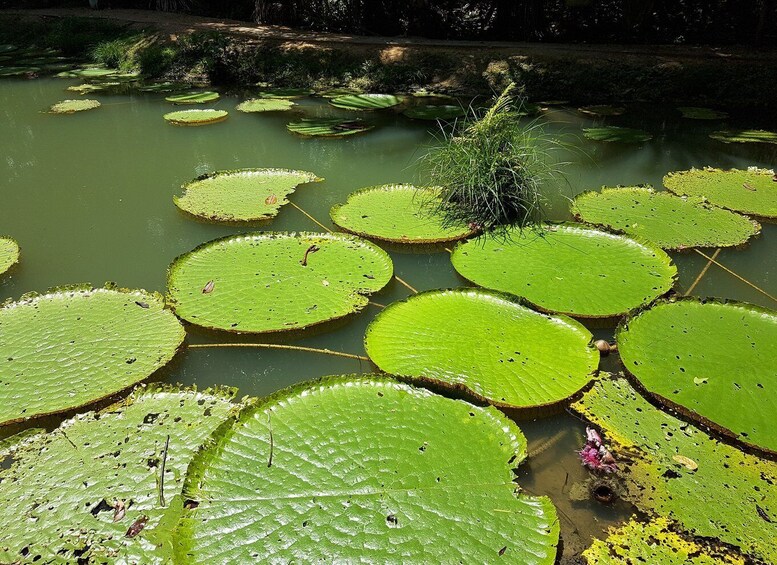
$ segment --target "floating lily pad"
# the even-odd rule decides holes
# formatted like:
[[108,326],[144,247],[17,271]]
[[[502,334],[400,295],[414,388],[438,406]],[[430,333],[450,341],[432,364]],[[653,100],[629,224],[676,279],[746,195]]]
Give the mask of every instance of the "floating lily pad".
[[[184,505],[180,495],[187,467],[194,453],[227,418],[233,405],[224,393],[152,389],[136,391],[126,402],[99,413],[80,414],[49,433],[38,434],[16,444],[14,465],[0,472],[0,561],[7,563],[131,563],[160,564],[170,561],[172,551],[171,533]],[[144,528],[132,538],[126,533],[141,516],[147,517]],[[160,477],[164,465],[163,505],[160,499]],[[117,511],[122,503],[124,512]]]
[[80,94],[86,94],[94,92],[103,91],[109,88],[105,85],[101,84],[92,84],[88,83],[85,84],[70,86],[66,89],[67,91],[76,92]]
[[191,92],[172,95],[165,98],[166,101],[176,104],[202,104],[218,100],[220,96],[217,92],[209,91],[205,91],[203,92]]
[[592,334],[578,322],[564,316],[551,316],[533,311],[507,295],[479,289],[424,292],[405,301],[393,303],[380,313],[366,331],[365,346],[369,356],[380,369],[388,373],[454,388],[464,387],[480,398],[500,407],[534,408],[557,404],[578,392],[590,381],[598,366],[599,352],[592,346]]
[[639,187],[620,187],[616,188],[605,188],[600,192],[587,192],[579,195],[573,200],[572,211],[577,220],[625,232],[630,235],[642,237],[665,249],[675,250],[691,247],[724,247],[741,245],[760,232],[760,225],[752,220],[724,209],[709,205],[699,198],[680,198],[668,192],[656,192],[649,188]]
[[633,519],[622,526],[610,529],[607,539],[603,541],[595,539],[590,547],[582,553],[588,565],[631,565],[637,563],[664,565],[745,565],[745,560],[730,550],[719,547],[712,547],[707,543],[698,543],[675,531],[670,521],[662,516],[645,523],[639,522]]
[[366,132],[374,127],[359,119],[346,120],[338,118],[304,118],[300,121],[287,124],[287,128],[290,132],[304,136],[315,137],[341,137]]
[[777,357],[777,312],[742,303],[727,303],[686,298],[670,302],[660,302],[623,323],[615,332],[621,357],[627,370],[636,377],[644,388],[663,403],[668,403],[692,419],[707,423],[742,442],[777,454],[777,431],[773,425],[774,409],[777,404],[777,382],[775,378],[775,361]]
[[8,303],[0,308],[0,425],[33,417],[60,412],[83,406],[121,391],[143,380],[171,360],[184,339],[184,330],[170,311],[166,310],[161,295],[140,290],[75,288],[41,295],[26,296],[17,302]]
[[2,274],[9,270],[12,266],[18,262],[20,253],[19,247],[15,240],[4,237],[0,237],[0,274]]
[[707,108],[701,107],[679,107],[676,109],[681,112],[683,118],[699,120],[720,120],[728,117],[728,113]]
[[626,108],[608,105],[592,105],[578,108],[578,111],[584,114],[600,117],[613,116],[619,116],[625,113],[625,109]]
[[178,316],[200,326],[229,331],[258,333],[300,329],[345,316],[362,309],[368,302],[367,295],[383,288],[392,277],[393,269],[390,257],[379,247],[357,237],[343,234],[289,233],[255,233],[222,238],[205,244],[175,259],[168,273],[168,289],[170,301]]
[[186,89],[188,84],[164,81],[156,83],[142,85],[137,87],[137,90],[143,92],[158,92],[163,93],[180,91]]
[[668,292],[673,286],[677,271],[669,256],[653,244],[588,228],[567,224],[509,232],[505,240],[486,235],[458,244],[452,255],[453,266],[463,276],[478,285],[522,296],[544,310],[586,318],[606,318],[618,316],[643,305]]
[[0,77],[12,77],[19,76],[31,73],[35,73],[41,70],[40,67],[32,66],[10,66],[6,67],[0,67]]
[[263,98],[274,99],[299,99],[313,94],[313,90],[305,88],[274,88],[270,89],[266,89],[259,93],[259,96]]
[[330,100],[330,104],[338,108],[352,110],[377,110],[389,108],[399,105],[402,101],[400,97],[388,94],[373,94],[367,93],[365,94],[357,94],[341,96],[336,97]]
[[256,99],[249,99],[239,104],[236,108],[239,111],[250,113],[284,111],[289,110],[295,106],[295,104],[289,100],[285,99],[260,98]]
[[711,133],[709,136],[713,139],[727,143],[760,143],[777,144],[777,132],[761,130],[722,130]]
[[70,114],[99,108],[101,105],[99,101],[90,99],[83,99],[81,100],[65,100],[52,105],[49,110],[50,113],[59,114]]
[[[626,491],[624,497],[643,511],[660,515],[679,522],[682,528],[694,536],[719,539],[769,563],[777,563],[777,546],[774,541],[777,528],[777,463],[750,455],[732,446],[720,443],[694,427],[656,408],[633,390],[626,379],[602,379],[572,407],[605,431],[607,440],[620,464],[619,478]],[[678,456],[693,461],[697,469],[692,470],[678,461]],[[738,365],[736,371],[741,370],[745,365]],[[729,395],[718,399],[725,402]]]
[[428,120],[449,120],[464,116],[465,112],[461,106],[455,105],[422,105],[409,108],[402,113],[411,119]]
[[243,412],[233,427],[216,433],[216,443],[195,458],[185,485],[186,497],[200,504],[185,513],[178,530],[176,558],[183,563],[303,562],[308,563],[363,562],[461,562],[476,563],[497,562],[499,556],[525,565],[554,564],[559,528],[554,507],[548,498],[523,495],[515,483],[512,468],[526,458],[526,441],[517,426],[493,408],[481,408],[387,379],[365,376],[331,378],[282,391]]
[[402,243],[438,243],[461,239],[473,233],[472,229],[465,225],[444,227],[441,218],[434,213],[435,199],[439,200],[434,189],[423,189],[410,185],[384,185],[359,190],[349,195],[346,204],[336,205],[329,211],[332,221],[346,231],[366,237],[387,241]]
[[88,68],[74,69],[60,72],[55,76],[62,78],[97,78],[113,76],[117,75],[120,72],[115,69],[111,69],[100,67],[86,67]]
[[670,191],[681,196],[702,197],[711,203],[731,210],[769,219],[777,219],[777,184],[774,180],[775,176],[773,171],[756,169],[742,170],[735,169],[725,170],[706,168],[668,173],[663,180],[664,186]]
[[364,92],[360,90],[354,88],[342,87],[324,90],[316,94],[322,97],[327,98],[334,98],[347,95],[360,94]]
[[606,127],[588,128],[583,129],[584,137],[595,141],[621,143],[640,143],[648,141],[653,138],[652,134],[640,129],[612,126],[604,126]]
[[185,110],[168,113],[163,116],[165,120],[174,125],[189,126],[197,126],[210,124],[224,121],[228,116],[228,112],[224,110],[206,109],[194,109],[190,110]]
[[184,186],[184,195],[174,198],[174,203],[181,209],[193,215],[210,220],[232,222],[241,222],[262,220],[274,217],[282,205],[288,202],[287,197],[300,184],[322,181],[313,173],[283,169],[241,169],[229,171],[220,171],[199,177]]

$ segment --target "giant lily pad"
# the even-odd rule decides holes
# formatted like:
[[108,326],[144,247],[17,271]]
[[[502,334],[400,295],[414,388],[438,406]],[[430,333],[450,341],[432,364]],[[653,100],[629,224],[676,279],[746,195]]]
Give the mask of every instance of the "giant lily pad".
[[200,177],[184,186],[184,195],[173,198],[177,207],[193,215],[210,220],[233,222],[264,220],[274,217],[282,205],[288,202],[287,198],[299,184],[321,181],[315,174],[304,171],[297,171],[285,169],[241,169],[229,171],[220,171]]
[[165,98],[166,101],[176,104],[202,104],[218,100],[220,97],[217,92],[209,91],[205,91],[203,92],[191,92],[172,95]]
[[690,247],[721,247],[741,245],[760,232],[760,225],[756,222],[718,207],[707,205],[699,198],[679,198],[667,192],[656,192],[649,188],[639,187],[620,187],[613,189],[604,188],[601,192],[588,192],[577,196],[572,203],[572,211],[577,220],[625,232],[630,235],[642,237],[665,249],[675,250]]
[[168,272],[168,290],[171,304],[180,318],[201,326],[229,331],[258,333],[300,329],[345,316],[362,309],[368,302],[366,295],[379,290],[388,283],[394,271],[390,257],[377,246],[354,236],[340,234],[292,233],[255,233],[224,238],[207,243],[177,258]]
[[559,531],[555,510],[549,499],[524,495],[514,482],[513,467],[526,457],[526,442],[518,427],[493,408],[481,408],[387,379],[359,376],[327,379],[280,392],[242,413],[233,427],[216,434],[216,444],[200,453],[193,463],[185,487],[185,496],[199,505],[185,512],[178,530],[176,559],[182,563],[304,562],[309,563],[362,562],[496,562],[500,557],[527,565],[554,564]]
[[608,105],[592,105],[578,108],[578,111],[585,114],[598,117],[615,116],[619,116],[625,113],[625,109],[626,108]]
[[330,104],[338,108],[350,110],[377,110],[389,108],[399,105],[403,100],[398,96],[387,94],[378,94],[367,93],[363,94],[356,94],[340,96],[330,99]]
[[291,87],[289,88],[272,88],[263,90],[259,95],[260,97],[270,99],[284,99],[288,100],[293,99],[299,99],[309,95],[313,94],[313,90],[305,88],[295,88]]
[[734,555],[732,551],[696,542],[677,532],[667,518],[659,517],[644,524],[633,519],[622,526],[610,530],[607,539],[603,541],[595,539],[590,548],[582,553],[588,565],[631,565],[637,563],[664,565],[745,565],[745,560],[740,556]]
[[228,112],[224,110],[206,109],[193,109],[191,110],[185,110],[168,113],[163,116],[165,120],[174,125],[189,126],[199,126],[224,121],[228,116]]
[[640,143],[648,141],[654,136],[643,130],[631,128],[614,126],[604,126],[606,127],[588,128],[583,128],[584,137],[595,141],[619,143]]
[[746,170],[731,169],[725,170],[706,168],[668,173],[663,180],[664,185],[670,191],[681,196],[703,197],[711,203],[732,210],[765,218],[777,219],[777,183],[773,171],[754,168]]
[[649,302],[671,290],[677,271],[669,256],[662,250],[646,242],[574,225],[560,225],[509,232],[506,241],[485,235],[458,245],[452,255],[453,266],[463,276],[478,285],[522,296],[544,310],[586,318],[608,318],[622,315]]
[[682,117],[687,119],[704,120],[718,120],[728,118],[728,113],[707,108],[701,107],[678,107],[677,109],[682,113]]
[[769,563],[777,562],[777,473],[777,463],[747,454],[736,448],[714,440],[698,429],[656,408],[633,390],[626,379],[601,380],[572,407],[604,430],[616,457],[621,453],[619,477],[626,490],[625,497],[643,511],[657,514],[679,522],[683,528],[694,536],[719,539]]
[[116,76],[119,72],[118,70],[101,67],[88,67],[84,68],[74,69],[60,72],[55,76],[62,78],[83,78],[81,79],[111,77]]
[[295,104],[289,100],[285,99],[260,98],[256,99],[249,99],[237,105],[236,109],[243,112],[250,113],[270,112],[279,111],[284,111],[289,110],[295,106]]
[[65,100],[57,103],[51,106],[49,112],[56,114],[68,114],[95,109],[100,107],[101,105],[99,101],[90,99],[84,99],[80,100]]
[[166,310],[161,295],[140,290],[108,289],[94,289],[85,286],[25,297],[0,307],[0,424],[12,422],[80,407],[123,390],[143,380],[169,361],[183,342],[184,330],[170,311]]
[[616,333],[620,354],[626,369],[635,376],[646,390],[664,403],[668,403],[693,419],[708,423],[743,442],[777,454],[777,432],[774,425],[774,408],[777,404],[777,377],[774,372],[777,355],[777,312],[742,303],[707,301],[688,298],[669,302],[662,302],[626,321]]
[[10,238],[0,237],[0,274],[2,274],[10,269],[13,265],[17,263],[19,259],[20,250],[16,241]]
[[464,116],[466,111],[460,106],[456,105],[418,105],[407,109],[402,113],[406,116],[412,119],[425,120],[449,120]]
[[564,316],[551,316],[533,311],[506,295],[478,289],[425,292],[389,306],[376,317],[366,331],[365,346],[371,359],[382,370],[393,374],[431,382],[454,388],[464,387],[481,399],[501,407],[532,408],[556,404],[575,394],[588,383],[598,366],[599,354],[593,346],[591,333],[578,322]]
[[351,194],[344,205],[335,205],[329,212],[333,222],[346,231],[363,236],[386,241],[405,243],[434,243],[458,240],[470,235],[473,230],[465,225],[445,227],[440,217],[434,213],[435,199],[439,200],[434,189],[422,189],[409,185],[384,185],[362,189]]
[[777,144],[777,132],[761,130],[722,130],[711,133],[709,136],[713,139],[727,143],[760,143]]
[[[154,389],[137,392],[121,405],[98,413],[81,414],[50,433],[39,434],[17,443],[13,467],[0,471],[0,561],[7,563],[137,563],[152,564],[169,562],[172,555],[171,533],[184,505],[180,495],[187,467],[194,453],[226,419],[232,405],[225,394],[219,393]],[[144,527],[134,538],[126,533],[143,516],[148,517]],[[159,482],[164,464],[164,484]],[[123,513],[116,510],[123,505]]]
[[300,121],[287,124],[287,128],[290,132],[307,137],[342,137],[365,132],[370,130],[374,127],[359,119],[351,120],[346,120],[338,118],[304,118]]
[[41,70],[40,67],[27,65],[28,66],[14,66],[0,67],[0,77],[13,77],[36,73]]

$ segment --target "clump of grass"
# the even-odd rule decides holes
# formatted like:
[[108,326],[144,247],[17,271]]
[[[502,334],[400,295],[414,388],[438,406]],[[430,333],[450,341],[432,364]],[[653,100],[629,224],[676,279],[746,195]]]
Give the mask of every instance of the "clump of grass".
[[428,176],[428,184],[440,187],[441,200],[436,211],[442,216],[444,224],[453,226],[464,223],[483,230],[501,230],[539,224],[543,219],[543,202],[542,185],[561,173],[559,164],[552,164],[551,152],[558,143],[547,136],[537,121],[526,124],[521,123],[521,102],[511,95],[515,85],[510,84],[483,115],[473,110],[450,131],[443,130],[439,145],[422,158],[422,166]]

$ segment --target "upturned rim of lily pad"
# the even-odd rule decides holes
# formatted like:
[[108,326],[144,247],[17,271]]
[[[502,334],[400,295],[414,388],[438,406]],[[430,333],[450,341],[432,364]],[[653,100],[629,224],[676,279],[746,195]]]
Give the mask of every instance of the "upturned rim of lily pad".
[[[227,110],[207,109],[192,108],[194,109],[180,110],[164,114],[163,118],[172,125],[179,126],[202,126],[221,122],[227,119],[229,114]],[[190,115],[193,119],[179,119],[184,115]],[[207,112],[208,118],[204,117]],[[198,119],[193,117],[199,115]]]

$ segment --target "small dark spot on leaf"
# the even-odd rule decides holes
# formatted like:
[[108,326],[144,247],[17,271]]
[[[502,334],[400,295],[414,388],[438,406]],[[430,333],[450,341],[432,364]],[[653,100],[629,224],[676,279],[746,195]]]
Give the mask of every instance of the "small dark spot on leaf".
[[506,552],[507,548],[507,546],[503,546],[498,552],[498,555],[501,556]]

